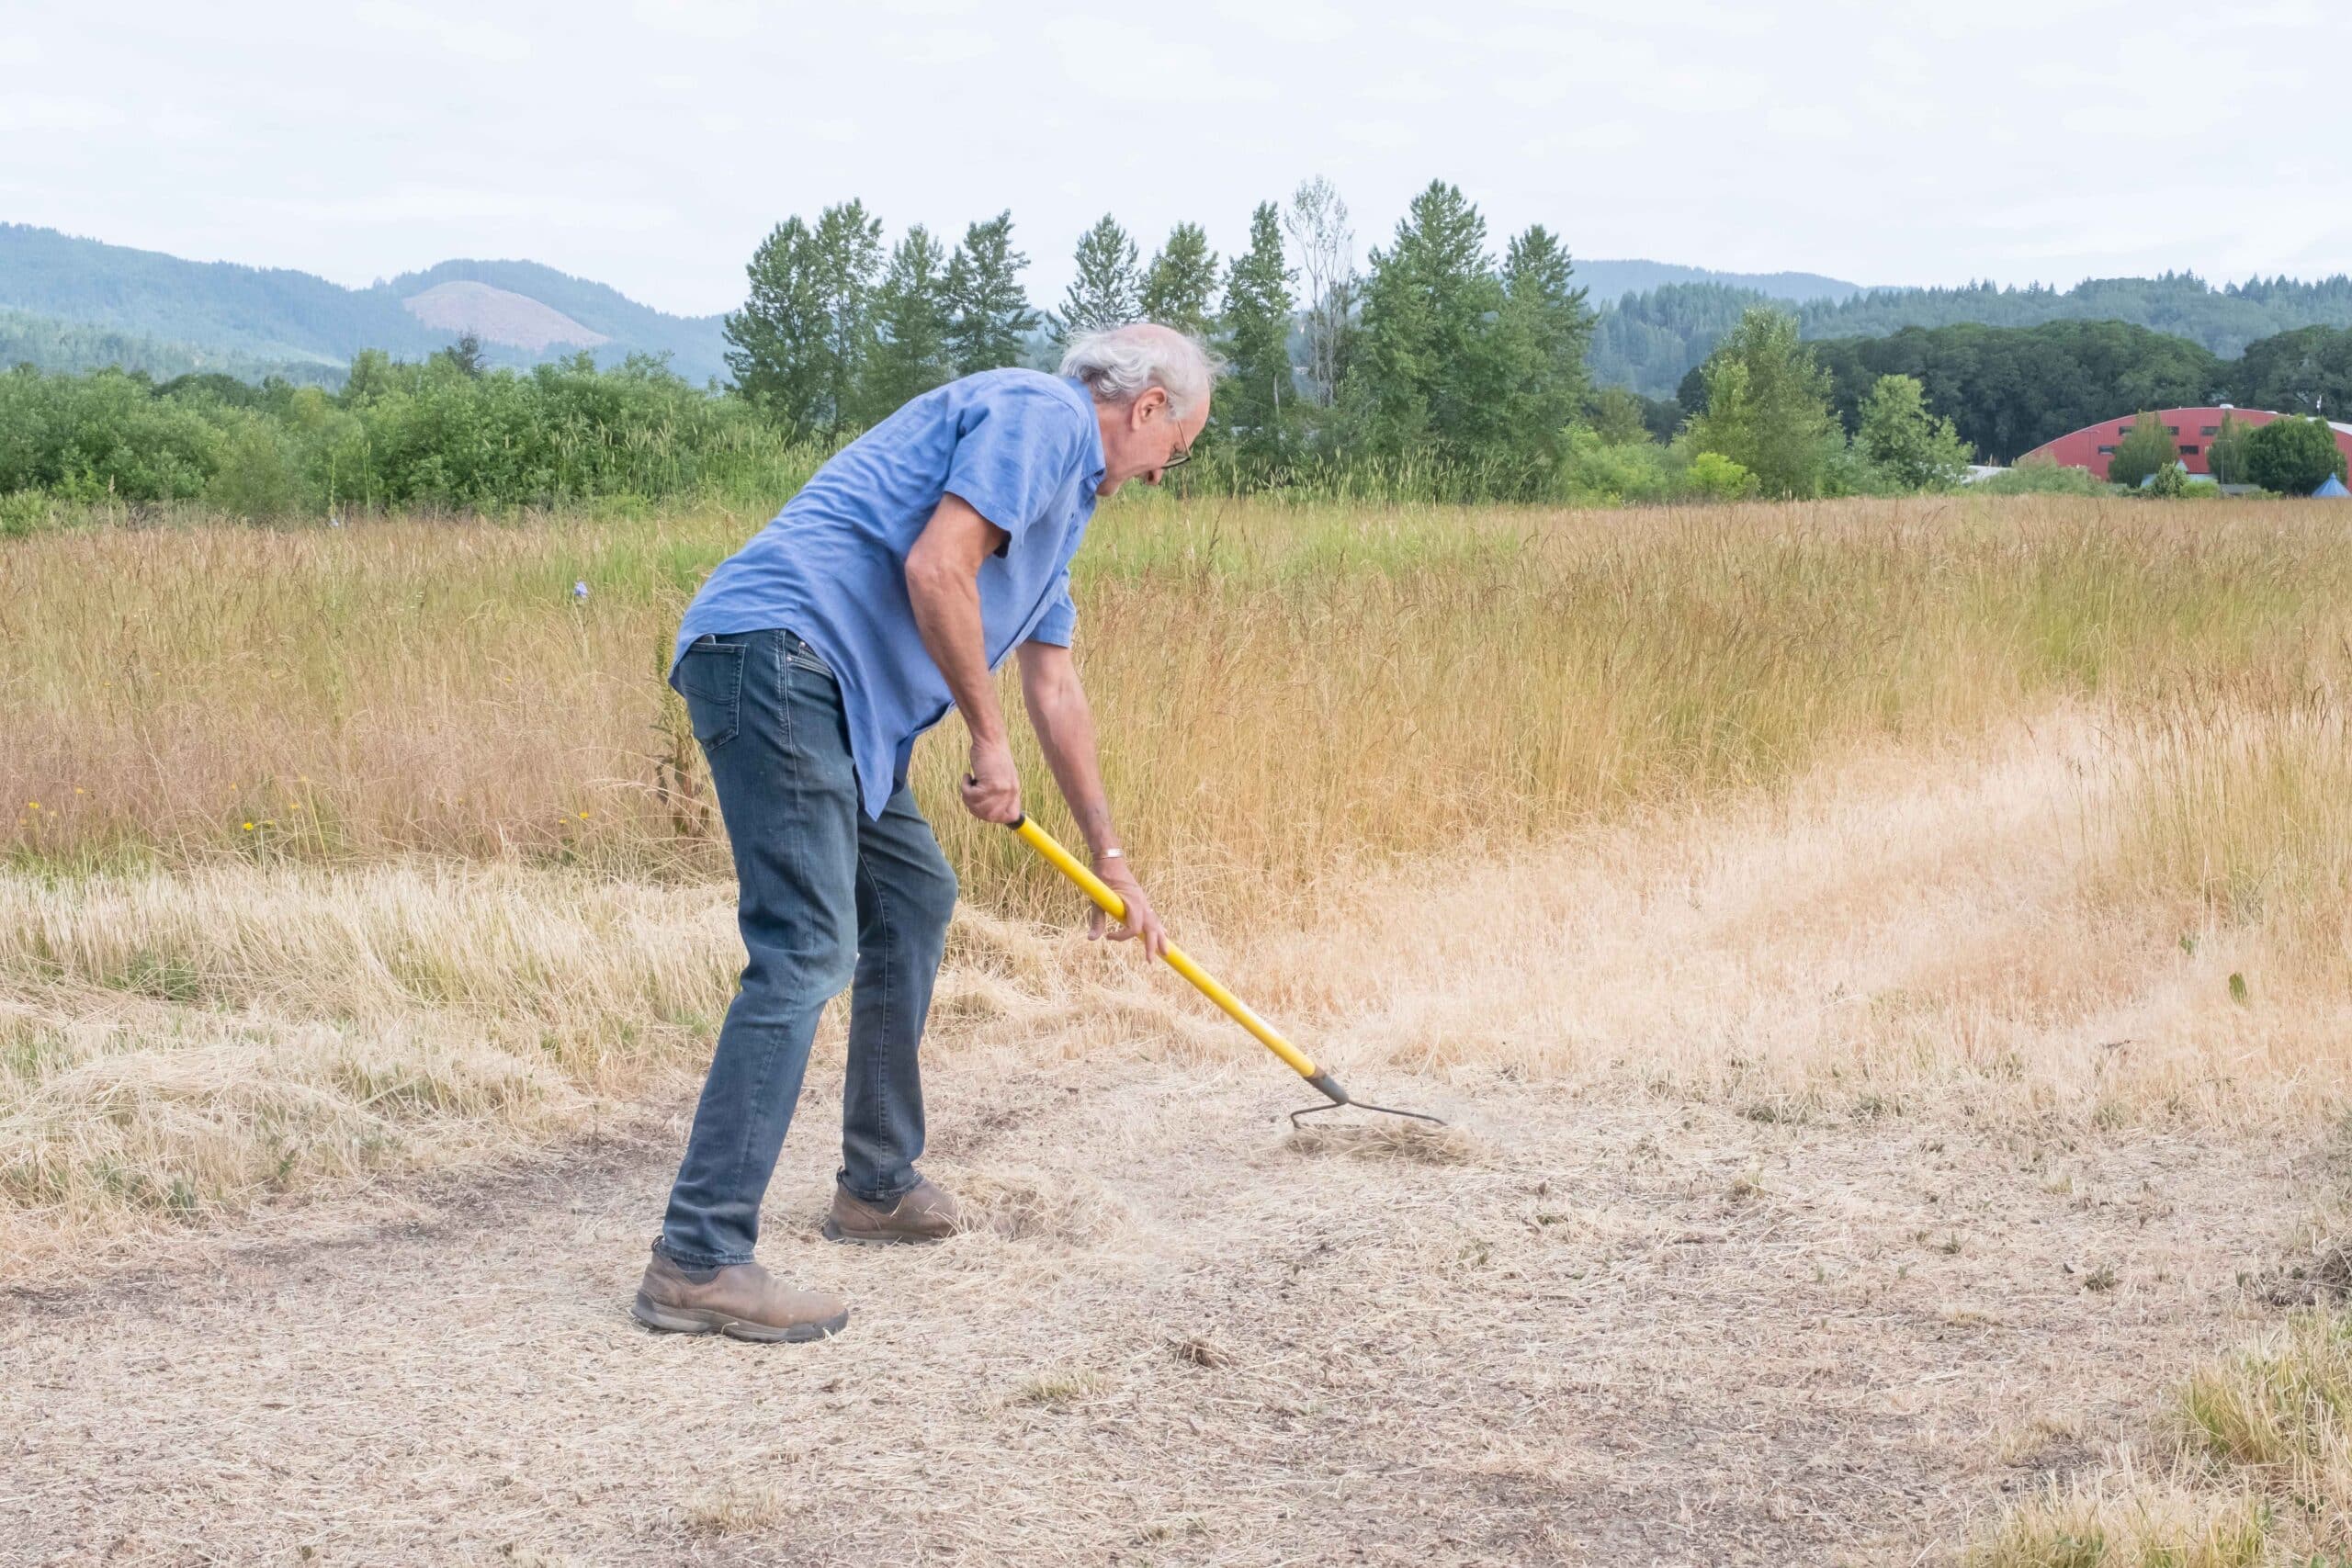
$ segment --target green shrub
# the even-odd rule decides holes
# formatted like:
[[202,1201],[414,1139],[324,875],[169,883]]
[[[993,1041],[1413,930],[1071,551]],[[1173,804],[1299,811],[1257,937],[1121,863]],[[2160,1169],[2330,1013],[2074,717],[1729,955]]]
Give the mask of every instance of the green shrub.
[[740,400],[696,389],[650,358],[600,370],[587,355],[527,371],[469,372],[447,357],[403,365],[373,352],[359,356],[342,397],[274,382],[255,389],[215,377],[181,378],[161,389],[121,372],[51,376],[25,370],[0,377],[0,493],[29,491],[76,502],[201,501],[238,517],[259,518],[360,507],[421,505],[481,511],[697,495],[762,512],[782,504],[824,454],[793,440]]
[[192,499],[202,492],[217,462],[218,433],[197,408],[156,399],[145,378],[109,370],[85,376],[45,376],[21,368],[0,378],[0,492],[38,490],[69,500],[148,502]]
[[49,497],[37,491],[21,491],[0,494],[0,539],[28,537],[59,525],[58,508]]
[[2112,487],[2084,468],[2061,466],[2052,459],[2041,458],[2022,462],[2005,472],[1991,476],[1969,488],[1975,493],[2004,495],[2047,494],[2093,496],[2109,494]]
[[300,493],[300,477],[285,434],[275,422],[257,416],[249,416],[232,423],[221,434],[216,468],[203,496],[209,504],[231,515],[251,519],[277,517],[296,511]]
[[1699,452],[1690,461],[1688,476],[1690,492],[1697,498],[1713,502],[1728,502],[1751,498],[1758,492],[1760,479],[1743,465],[1719,453]]
[[1612,441],[1594,428],[1576,425],[1564,434],[1560,497],[1573,504],[1606,506],[1664,502],[1672,499],[1681,490],[1688,465],[1682,455],[1645,439]]

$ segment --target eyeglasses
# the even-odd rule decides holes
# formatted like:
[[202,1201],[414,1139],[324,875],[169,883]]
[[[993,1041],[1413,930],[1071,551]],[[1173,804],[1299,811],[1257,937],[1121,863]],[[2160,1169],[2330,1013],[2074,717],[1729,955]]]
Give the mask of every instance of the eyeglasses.
[[[1189,461],[1192,457],[1192,443],[1187,442],[1182,449],[1172,449],[1169,457],[1160,466],[1162,471],[1180,466]],[[1181,432],[1181,423],[1177,427]]]

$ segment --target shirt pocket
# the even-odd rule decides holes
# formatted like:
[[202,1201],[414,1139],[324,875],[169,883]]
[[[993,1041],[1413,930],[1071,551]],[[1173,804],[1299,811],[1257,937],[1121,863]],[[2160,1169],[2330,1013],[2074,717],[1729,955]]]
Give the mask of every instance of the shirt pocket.
[[673,683],[685,702],[694,735],[706,747],[715,749],[729,742],[739,731],[745,644],[699,640],[689,647],[673,676]]

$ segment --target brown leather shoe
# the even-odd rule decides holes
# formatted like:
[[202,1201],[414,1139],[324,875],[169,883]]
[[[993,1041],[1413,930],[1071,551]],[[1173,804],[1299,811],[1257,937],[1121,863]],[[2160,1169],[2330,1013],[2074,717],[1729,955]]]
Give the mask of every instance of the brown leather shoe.
[[657,1250],[650,1261],[631,1307],[632,1316],[650,1328],[691,1334],[718,1334],[750,1341],[801,1343],[831,1337],[845,1327],[850,1314],[845,1301],[828,1293],[792,1290],[776,1281],[756,1262],[708,1269],[688,1269]]
[[828,1240],[873,1244],[930,1243],[953,1235],[961,1227],[961,1210],[952,1196],[925,1179],[887,1208],[860,1200],[837,1184],[830,1213],[821,1229]]

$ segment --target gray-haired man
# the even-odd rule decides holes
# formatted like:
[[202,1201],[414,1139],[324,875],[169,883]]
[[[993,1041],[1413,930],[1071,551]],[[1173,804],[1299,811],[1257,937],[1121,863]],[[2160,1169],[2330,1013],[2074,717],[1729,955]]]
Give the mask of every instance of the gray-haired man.
[[849,1314],[840,1297],[785,1287],[753,1261],[761,1203],[789,1123],[821,1008],[852,986],[842,1164],[825,1231],[833,1239],[893,1243],[938,1239],[956,1224],[956,1201],[914,1170],[925,1136],[917,1054],[957,885],[905,782],[913,741],[955,706],[972,735],[963,806],[983,821],[1012,823],[1023,808],[992,671],[1017,649],[1029,719],[1104,879],[1125,897],[1130,918],[1114,937],[1139,937],[1155,957],[1166,942],[1159,919],[1125,862],[1099,775],[1092,718],[1069,649],[1076,626],[1067,571],[1099,497],[1182,462],[1207,421],[1214,367],[1196,341],[1164,327],[1137,323],[1078,339],[1057,377],[1014,368],[973,375],[914,400],[827,462],[760,534],[711,574],[683,617],[672,673],[710,766],[739,875],[739,924],[749,961],[722,1027],[686,1150],[633,1313],[654,1328],[797,1342],[839,1332]]

